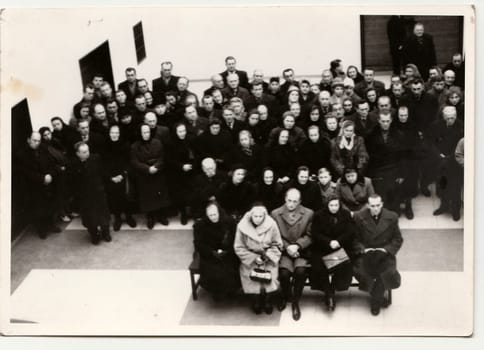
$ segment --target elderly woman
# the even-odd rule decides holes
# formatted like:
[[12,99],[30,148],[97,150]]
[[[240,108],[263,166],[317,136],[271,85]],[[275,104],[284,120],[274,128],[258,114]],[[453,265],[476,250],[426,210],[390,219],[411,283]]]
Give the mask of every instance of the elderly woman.
[[239,132],[238,141],[231,153],[229,158],[232,164],[242,164],[247,170],[247,179],[251,181],[255,181],[259,176],[262,168],[263,156],[263,148],[259,145],[255,143],[253,138],[251,132],[247,130],[243,130]]
[[307,138],[306,134],[300,127],[295,125],[296,123],[296,117],[290,112],[285,112],[282,117],[282,127],[277,127],[273,129],[269,135],[269,139],[267,144],[269,147],[276,143],[281,130],[287,130],[289,133],[289,143],[296,151]]
[[329,198],[336,195],[336,191],[337,185],[336,183],[332,181],[332,176],[330,171],[326,168],[322,168],[318,170],[318,177],[317,182],[319,190],[321,194],[322,202],[322,207],[326,207],[328,202]]
[[262,176],[261,181],[256,184],[256,200],[262,202],[269,212],[278,207],[282,205],[284,201],[283,196],[283,191],[284,189],[282,184],[276,181],[275,177],[274,172],[271,167],[267,167],[262,170]]
[[343,175],[337,182],[336,194],[341,200],[342,207],[352,212],[355,212],[363,208],[367,202],[369,196],[375,193],[371,179],[360,175],[354,167],[348,167],[344,170]]
[[[352,267],[351,263],[342,264],[330,272],[323,262],[323,257],[340,249],[343,248],[350,257],[352,253],[352,246],[355,230],[354,223],[349,212],[342,208],[338,197],[333,196],[328,199],[327,205],[316,213],[313,218],[311,233],[312,235],[312,247],[310,281],[312,289],[322,290],[325,294],[325,303],[328,311],[333,311],[336,305],[334,298],[335,291],[343,291],[348,289],[351,284],[352,278]],[[331,272],[333,279],[328,278]]]
[[336,175],[341,176],[344,168],[350,166],[356,168],[361,175],[365,172],[369,158],[363,137],[355,135],[355,123],[351,120],[344,120],[340,132],[332,144],[331,163],[336,173]]
[[202,219],[197,221],[193,227],[194,233],[194,246],[200,257],[200,283],[202,287],[212,294],[216,302],[222,298],[232,294],[238,290],[240,286],[240,280],[238,271],[239,265],[239,261],[234,252],[233,246],[234,242],[236,224],[234,220],[224,212],[222,208],[215,202],[210,202],[206,207],[205,214]]
[[245,212],[249,210],[255,199],[255,189],[252,183],[248,182],[246,178],[247,174],[247,169],[242,164],[236,164],[232,167],[231,178],[221,185],[217,197],[221,205],[226,211],[230,215],[238,221]]
[[266,150],[266,159],[265,164],[273,169],[276,179],[276,181],[282,184],[286,184],[290,179],[292,177],[295,170],[296,162],[296,153],[293,147],[289,143],[289,131],[285,129],[280,129],[277,138],[278,138],[277,143],[269,145]]
[[[272,298],[272,294],[277,291],[279,285],[278,278],[278,266],[283,245],[280,233],[277,224],[269,215],[266,208],[262,205],[255,204],[250,211],[245,214],[237,226],[234,244],[234,249],[241,262],[240,267],[240,277],[244,293],[250,295],[252,299],[252,309],[256,314],[260,314],[263,308],[267,314],[272,313],[273,309]],[[258,278],[254,273],[261,270],[267,272]]]
[[137,185],[139,205],[141,211],[147,214],[147,226],[150,230],[154,227],[156,216],[163,225],[168,225],[168,220],[166,216],[166,209],[171,203],[169,198],[164,166],[165,165],[164,150],[161,141],[151,136],[150,126],[143,124],[140,127],[141,138],[131,146],[131,165],[133,168],[134,177]]

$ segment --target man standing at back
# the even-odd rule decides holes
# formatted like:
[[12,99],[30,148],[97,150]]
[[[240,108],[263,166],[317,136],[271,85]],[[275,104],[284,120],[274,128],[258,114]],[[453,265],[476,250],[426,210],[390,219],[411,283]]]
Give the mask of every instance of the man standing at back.
[[235,57],[231,56],[227,56],[225,60],[226,70],[220,74],[223,78],[225,85],[227,85],[227,78],[230,73],[234,73],[238,75],[239,79],[239,85],[245,89],[249,89],[250,88],[249,83],[247,72],[239,70],[236,69],[236,62],[237,64]]
[[157,98],[162,98],[164,101],[164,93],[170,91],[177,91],[177,84],[179,77],[172,74],[173,63],[166,61],[161,64],[161,68],[160,77],[152,81],[152,86],[153,96]]
[[430,67],[434,66],[437,64],[434,44],[432,36],[424,32],[424,25],[421,23],[416,23],[414,27],[413,33],[406,41],[403,47],[403,55],[404,65],[411,63],[416,65],[425,82],[428,78]]
[[396,255],[402,245],[403,240],[398,223],[398,217],[395,213],[383,208],[383,201],[379,195],[375,194],[369,197],[367,206],[354,214],[354,219],[357,229],[355,241],[355,253],[358,255],[354,262],[354,274],[359,283],[359,288],[370,293],[370,297],[371,313],[375,316],[379,314],[381,307],[385,307],[389,305],[389,300],[384,298],[385,291],[399,287],[401,283],[401,276],[397,270]]

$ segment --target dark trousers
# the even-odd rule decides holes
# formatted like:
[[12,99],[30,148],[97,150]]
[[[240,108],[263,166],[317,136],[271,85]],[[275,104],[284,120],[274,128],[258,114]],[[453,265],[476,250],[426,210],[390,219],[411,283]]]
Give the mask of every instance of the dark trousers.
[[293,273],[285,268],[279,268],[279,280],[281,285],[281,289],[282,297],[287,300],[292,298],[292,302],[298,302],[302,294],[307,276],[307,267],[296,267]]
[[392,168],[388,169],[379,169],[374,171],[372,178],[373,185],[376,193],[381,196],[385,207],[390,210],[395,212],[399,212],[399,206],[401,202],[402,194],[402,185],[397,183],[396,180],[399,176],[398,172],[396,168]]

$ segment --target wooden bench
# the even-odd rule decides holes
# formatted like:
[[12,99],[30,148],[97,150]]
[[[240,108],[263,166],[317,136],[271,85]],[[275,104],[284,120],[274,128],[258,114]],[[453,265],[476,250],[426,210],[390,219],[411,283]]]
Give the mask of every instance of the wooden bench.
[[[198,300],[198,289],[200,286],[200,268],[199,270],[200,262],[200,256],[196,251],[193,255],[193,259],[189,266],[190,279],[192,292],[192,298],[194,301]],[[392,290],[390,289],[387,294],[388,305],[392,305]],[[359,282],[352,282],[350,286],[353,287],[359,287]],[[308,286],[310,285],[309,280],[307,278],[305,285]]]

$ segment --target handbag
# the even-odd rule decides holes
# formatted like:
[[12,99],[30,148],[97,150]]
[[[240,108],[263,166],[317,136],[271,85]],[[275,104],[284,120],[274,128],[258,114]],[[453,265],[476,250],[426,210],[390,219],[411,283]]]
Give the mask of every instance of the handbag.
[[251,280],[263,283],[270,283],[272,279],[272,276],[271,271],[258,267],[256,267],[251,271],[249,276]]
[[339,248],[339,249],[333,252],[322,257],[323,262],[328,271],[328,272],[332,272],[339,267],[350,262],[350,261],[349,257],[344,249],[345,248]]

